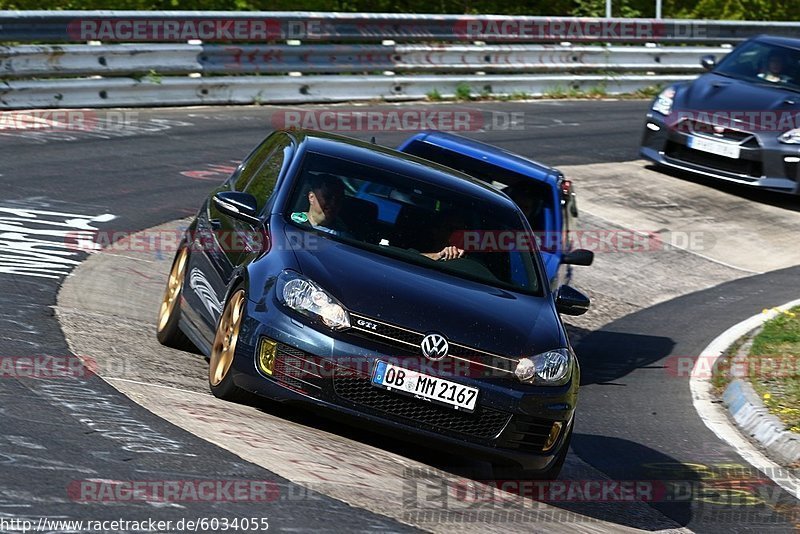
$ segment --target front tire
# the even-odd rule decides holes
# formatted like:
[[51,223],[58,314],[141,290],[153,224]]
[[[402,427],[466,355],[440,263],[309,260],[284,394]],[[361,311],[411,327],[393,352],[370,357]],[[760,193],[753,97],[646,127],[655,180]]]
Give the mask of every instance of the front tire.
[[187,337],[180,329],[179,325],[181,312],[180,303],[189,257],[189,247],[183,246],[177,252],[171,268],[159,311],[157,321],[157,339],[163,345],[182,350],[193,350],[193,345]]
[[246,296],[244,288],[238,286],[231,294],[220,317],[212,346],[209,362],[209,384],[212,394],[218,398],[234,402],[241,402],[246,401],[248,396],[246,392],[234,384],[231,370],[240,331],[246,310]]

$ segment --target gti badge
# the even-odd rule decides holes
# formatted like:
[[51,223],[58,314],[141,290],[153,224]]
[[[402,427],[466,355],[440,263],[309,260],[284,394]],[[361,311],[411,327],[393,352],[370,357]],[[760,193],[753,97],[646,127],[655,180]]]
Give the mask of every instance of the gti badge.
[[358,319],[356,322],[358,326],[359,326],[375,331],[377,330],[377,326],[375,323],[361,319]]
[[445,337],[439,334],[433,333],[425,336],[420,345],[423,355],[429,359],[435,361],[441,360],[443,358],[448,354],[449,345]]

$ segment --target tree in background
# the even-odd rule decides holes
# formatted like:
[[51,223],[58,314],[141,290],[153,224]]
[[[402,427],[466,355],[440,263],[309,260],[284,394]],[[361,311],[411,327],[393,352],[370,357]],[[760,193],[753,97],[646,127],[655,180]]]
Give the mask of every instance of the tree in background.
[[[140,10],[225,10],[246,11],[253,10],[286,11],[396,12],[403,13],[449,13],[529,15],[550,16],[589,16],[596,17],[605,15],[605,0],[523,0],[519,2],[509,2],[505,0],[260,0],[0,0],[0,9],[53,9],[57,10],[76,9],[94,10],[99,9]],[[663,14],[665,18],[682,18],[748,20],[800,20],[800,0],[663,0]],[[613,17],[653,17],[655,13],[655,0],[612,0]]]

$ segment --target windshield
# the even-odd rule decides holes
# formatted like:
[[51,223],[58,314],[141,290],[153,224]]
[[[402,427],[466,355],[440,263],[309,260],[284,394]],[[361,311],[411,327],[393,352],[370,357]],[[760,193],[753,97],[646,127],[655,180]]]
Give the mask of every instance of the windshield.
[[[409,176],[316,153],[308,153],[304,160],[285,214],[287,221],[302,229],[318,232],[322,237],[344,241],[354,246],[403,261],[442,271],[455,276],[528,293],[541,294],[542,288],[535,264],[536,245],[531,232],[527,230],[520,212],[501,203],[496,203],[424,182]],[[464,251],[459,257],[438,258],[447,246]]]
[[718,74],[748,81],[800,91],[800,50],[755,41],[744,44],[737,48],[724,58],[713,72]]

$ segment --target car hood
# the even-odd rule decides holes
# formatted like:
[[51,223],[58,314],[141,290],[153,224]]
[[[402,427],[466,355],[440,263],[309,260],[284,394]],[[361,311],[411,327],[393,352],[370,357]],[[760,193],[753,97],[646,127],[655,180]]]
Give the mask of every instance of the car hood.
[[566,339],[550,298],[518,294],[449,275],[328,239],[320,239],[316,248],[293,246],[302,273],[331,293],[350,311],[420,332],[437,331],[453,341],[484,350],[505,355],[521,355],[566,346]]
[[756,84],[718,75],[713,73],[708,73],[700,77],[677,92],[674,109],[675,119],[680,111],[732,112],[739,111],[766,111],[789,110],[800,111],[800,106],[791,102],[795,101],[800,102],[800,94],[780,88]]

